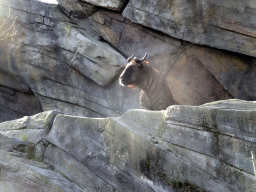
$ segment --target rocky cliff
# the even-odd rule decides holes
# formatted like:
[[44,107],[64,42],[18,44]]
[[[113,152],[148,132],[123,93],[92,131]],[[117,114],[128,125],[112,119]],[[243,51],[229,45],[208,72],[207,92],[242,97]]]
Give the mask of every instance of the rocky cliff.
[[[0,39],[0,123],[0,192],[33,191],[71,191],[107,192],[112,191],[148,191],[152,192],[173,191],[247,192],[255,190],[255,178],[251,158],[251,151],[256,151],[255,129],[256,125],[256,87],[256,41],[256,3],[252,0],[221,1],[205,0],[190,1],[186,0],[126,0],[58,0],[59,5],[42,3],[38,0],[0,0],[0,19],[17,18],[11,29],[18,32],[13,39]],[[139,91],[120,86],[117,79],[126,64],[126,58],[135,52],[137,57],[142,56],[148,51],[148,61],[163,74],[175,98],[181,105],[174,105],[162,111],[139,110]],[[11,26],[7,23],[0,24],[0,30],[7,30]],[[235,98],[246,100],[226,100]]]
[[0,186],[1,192],[31,191],[66,191],[75,192],[79,191],[100,192],[114,191],[135,192],[193,191],[228,192],[251,192],[256,190],[255,180],[252,161],[250,161],[251,151],[256,151],[256,109],[256,103],[238,100],[227,100],[196,106],[173,105],[162,111],[150,111],[137,109],[128,111],[120,117],[92,118],[65,115],[57,111],[49,111],[15,120],[0,123]]
[[194,1],[180,0],[166,1],[140,0],[136,1],[106,0],[58,0],[58,5],[48,4],[35,0],[0,0],[0,16],[13,18],[17,17],[15,24],[16,34],[14,41],[8,40],[0,41],[0,122],[10,120],[45,111],[57,109],[70,114],[91,117],[119,116],[129,109],[139,108],[139,90],[133,90],[119,86],[117,79],[126,63],[126,58],[135,52],[137,57],[143,56],[148,51],[148,61],[164,75],[175,98],[181,105],[199,105],[209,102],[224,99],[231,99],[256,100],[255,82],[256,78],[255,28],[256,6],[253,0],[225,1],[198,0]]

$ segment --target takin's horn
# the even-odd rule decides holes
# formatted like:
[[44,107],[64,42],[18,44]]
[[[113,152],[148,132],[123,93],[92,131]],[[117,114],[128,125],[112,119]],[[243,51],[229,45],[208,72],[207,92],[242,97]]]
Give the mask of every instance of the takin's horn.
[[147,56],[147,51],[142,59],[137,59],[135,56],[134,60],[139,63],[143,62],[146,58]]
[[133,58],[135,54],[135,52],[133,55],[128,58],[127,59],[128,62],[130,62]]

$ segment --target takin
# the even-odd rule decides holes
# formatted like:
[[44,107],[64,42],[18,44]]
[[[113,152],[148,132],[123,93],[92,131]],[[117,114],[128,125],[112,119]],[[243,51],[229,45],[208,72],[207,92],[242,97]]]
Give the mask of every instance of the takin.
[[144,61],[147,55],[147,52],[142,59],[133,58],[134,54],[127,59],[128,63],[120,76],[119,81],[122,86],[127,86],[130,88],[135,89],[137,86],[141,90],[140,95],[140,102],[141,108],[151,110],[165,110],[168,106],[173,105],[176,103],[170,90],[164,78],[159,71],[152,67],[150,63],[146,61]]

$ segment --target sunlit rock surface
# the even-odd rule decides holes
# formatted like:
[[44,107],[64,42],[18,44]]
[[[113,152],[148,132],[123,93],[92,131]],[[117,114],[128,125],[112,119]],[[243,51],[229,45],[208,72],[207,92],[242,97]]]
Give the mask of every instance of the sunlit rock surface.
[[[140,4],[133,1],[128,2],[122,1],[122,10],[114,11],[108,7],[103,8],[99,5],[93,5],[89,2],[63,0],[57,5],[43,3],[39,1],[17,0],[10,1],[2,0],[0,4],[0,16],[4,16],[17,17],[15,26],[18,33],[13,41],[0,41],[0,122],[10,120],[45,111],[56,109],[74,115],[93,117],[119,116],[130,109],[140,108],[139,101],[139,89],[131,90],[127,87],[119,86],[118,77],[126,63],[126,58],[136,52],[136,57],[141,57],[148,51],[147,60],[164,75],[176,101],[183,105],[199,105],[217,100],[232,99],[256,100],[255,80],[256,68],[256,59],[240,49],[230,52],[188,43],[183,37],[178,39],[175,35],[163,33],[151,28],[136,24],[127,15],[132,3],[142,6],[141,11],[151,6],[153,2],[149,1],[145,4]],[[196,30],[199,26],[186,24],[185,19],[183,24]],[[233,4],[234,8],[243,5],[238,2]],[[154,19],[147,19],[148,24],[153,23]],[[98,1],[110,4],[115,1]],[[253,7],[253,3],[249,3],[247,7]],[[226,43],[228,51],[231,44]],[[144,21],[145,17],[140,17],[140,21]],[[160,21],[158,26],[165,26]],[[246,8],[244,14],[251,9]],[[191,2],[183,5],[191,5]],[[239,15],[232,19],[238,19]],[[253,11],[250,16],[254,17]],[[160,5],[153,8],[158,9]],[[164,13],[165,7],[163,10],[160,14]],[[176,6],[175,1],[172,6]]]
[[124,4],[125,6],[127,1],[128,3],[128,0],[81,0],[82,2],[86,2],[96,6],[99,6],[104,8],[113,10],[118,11],[120,11],[124,6]]
[[[2,121],[21,117],[25,115],[31,115],[43,111],[57,109],[74,114],[79,115],[95,117],[112,116],[119,116],[127,110],[133,108],[139,108],[139,101],[135,101],[139,94],[134,93],[127,88],[120,87],[116,80],[118,75],[126,63],[126,58],[109,45],[94,38],[88,33],[75,24],[54,5],[49,5],[35,1],[1,1],[1,14],[8,15],[9,11],[8,5],[11,7],[11,17],[18,16],[15,26],[18,32],[15,42],[2,41],[0,46],[1,52],[1,64],[0,71],[6,76],[1,76],[1,85],[6,86],[12,91],[18,89],[23,92],[30,92],[35,98],[33,102],[34,109],[28,109],[32,103],[26,103],[25,99],[19,102],[14,96],[11,105],[15,104],[21,108],[23,103],[27,105],[27,111],[24,112],[12,106],[3,103],[2,106],[10,110],[10,115],[3,119]],[[4,88],[1,97],[9,93]]]
[[161,31],[176,38],[185,40],[193,43],[206,45],[217,48],[241,53],[252,56],[256,56],[256,30],[255,32],[256,24],[255,22],[256,18],[256,4],[254,0],[205,0],[197,0],[193,1],[187,0],[130,0],[123,13],[123,16],[129,19],[133,22]]
[[[130,110],[120,117],[98,118],[90,118],[66,115],[56,111],[50,111],[12,121],[0,123],[1,148],[0,153],[0,187],[2,191],[74,191],[105,191],[129,191],[133,192],[148,191],[152,192],[165,191],[203,191],[218,192],[223,191],[228,192],[255,191],[255,179],[252,162],[250,161],[251,151],[256,151],[256,117],[255,102],[236,100],[223,100],[199,106],[174,105],[162,111]],[[36,131],[45,130],[40,134],[29,134]]]
[[58,4],[59,4],[61,9],[65,14],[73,19],[83,19],[91,15],[98,10],[97,9],[95,6],[94,6],[90,4],[76,0],[58,0]]

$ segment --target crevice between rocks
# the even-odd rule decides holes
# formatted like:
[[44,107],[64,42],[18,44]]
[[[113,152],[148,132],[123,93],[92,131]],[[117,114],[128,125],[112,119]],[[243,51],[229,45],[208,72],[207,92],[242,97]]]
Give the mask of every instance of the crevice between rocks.
[[[101,114],[100,113],[89,108],[85,106],[81,105],[80,105],[77,103],[72,103],[68,101],[60,100],[62,99],[53,98],[43,95],[39,93],[36,93],[36,94],[41,96],[42,97],[48,98],[49,99],[58,101],[66,103],[80,107],[82,107],[91,111],[97,114],[98,114],[103,117],[107,117],[105,115]],[[98,103],[96,103],[87,99],[84,100],[88,100],[88,101],[100,106],[115,113],[117,113],[121,115],[122,115],[122,113],[118,111],[116,111],[105,106],[103,106]]]
[[[87,166],[82,162],[77,159],[71,154],[69,153],[65,150],[50,142],[48,143],[51,145],[52,145],[60,150],[61,150],[65,153],[66,153],[72,157],[74,159],[80,163],[85,167],[88,169],[99,178],[112,187],[116,190],[118,191],[115,186],[111,185],[112,184],[107,181],[102,177],[91,169],[91,168]],[[54,168],[55,169],[63,175],[68,178],[66,175],[59,170],[54,167],[54,165],[52,165]],[[78,186],[80,187],[79,184]]]
[[24,114],[18,111],[16,111],[12,109],[7,107],[0,104],[0,107],[2,107],[6,109],[14,112],[20,115],[25,116],[27,114]]
[[123,13],[124,10],[128,5],[130,1],[131,0],[122,0],[124,1],[124,5],[123,6],[120,10],[119,12]]
[[[43,79],[41,80],[45,81],[43,80],[48,80],[62,85],[65,86],[80,90],[81,90],[92,96],[103,100],[103,99],[91,94],[91,93],[79,88],[68,85],[55,80],[48,77],[43,77]],[[34,93],[44,97],[52,99],[59,101],[65,102],[67,103],[76,105],[81,107],[85,107],[87,106],[80,105],[77,103],[72,103],[68,101],[55,98],[52,98],[48,96],[44,95],[40,94],[42,93],[36,92]],[[86,100],[90,102],[95,104],[112,111],[116,113],[118,113],[121,115],[123,114],[118,110],[104,106],[104,105],[99,103],[99,102],[97,103],[94,101],[84,98]]]
[[256,39],[256,37],[246,34],[236,31],[228,29],[218,26],[212,24],[208,24],[208,26],[214,27],[219,29],[233,33],[244,36],[251,38]]
[[166,76],[171,70],[179,59],[182,54],[184,53],[187,48],[187,45],[180,53],[177,58],[174,62],[174,64],[173,62],[167,70],[165,74],[163,75],[165,79]]
[[[178,145],[165,140],[161,140],[161,141],[166,143],[169,144],[173,145],[186,150],[189,151],[191,151],[208,157],[216,160],[231,167],[240,171],[247,174],[254,176],[254,174],[249,173],[245,171],[240,168],[236,167],[233,165],[226,162],[222,160],[209,155],[205,153],[201,153],[203,152],[192,150],[194,149],[187,148],[183,146]],[[175,154],[175,156],[187,164],[191,166],[191,163],[187,162],[186,160],[182,159],[180,154],[172,151],[172,150],[168,148],[169,149],[165,149],[169,152]],[[200,167],[198,167],[196,168],[203,172],[207,174],[210,174],[200,169]]]
[[[245,36],[256,39],[256,37],[251,36],[246,34],[240,33],[239,32],[230,30],[222,27],[211,24],[207,24],[207,25],[221,29],[227,31],[234,33],[238,33],[237,34]],[[159,17],[165,20],[170,21],[172,21],[161,16],[155,14],[151,12],[148,12],[144,10],[140,9],[136,7],[130,6],[132,5],[126,5],[134,9],[141,10],[139,11],[145,12],[149,14],[151,14],[157,17]]]
[[[219,83],[219,84],[223,89],[224,90],[226,91],[228,97],[231,97],[233,99],[235,98],[234,95],[233,95],[230,93],[225,85],[226,84],[224,84],[220,81],[219,81],[215,75],[210,71],[206,65],[203,65],[205,64],[201,62],[196,55],[195,56],[192,50],[191,52],[192,54],[201,65],[205,67],[204,68],[210,73],[208,74],[211,74],[213,79],[217,82]],[[191,49],[190,47],[189,49]]]
[[[232,138],[234,138],[245,141],[246,142],[252,143],[253,144],[254,142],[247,140],[243,139],[242,137],[238,137],[232,134],[226,134],[228,133],[221,131],[223,130],[216,129],[218,130],[214,130],[214,128],[207,127],[199,125],[189,124],[184,122],[174,121],[176,120],[172,120],[170,121],[174,123],[166,123],[168,126],[168,124],[173,125],[179,126],[191,129],[207,132],[214,133],[218,133],[218,134]],[[230,127],[236,130],[240,130],[233,127]],[[249,133],[247,134],[251,134],[250,132],[244,131],[243,132]],[[203,129],[206,128],[207,130]],[[199,127],[201,128],[198,128]]]
[[[43,110],[42,111],[42,106],[38,99],[32,90],[30,86],[22,82],[20,83],[22,83],[28,87],[28,92],[23,92],[14,88],[10,87],[5,87],[7,86],[0,85],[0,89],[2,87],[4,87],[8,89],[14,90],[14,93],[12,95],[14,98],[17,94],[17,92],[21,94],[27,95],[35,98],[36,100],[36,105],[33,101],[34,106],[36,106],[35,110],[38,110],[36,113],[42,112]],[[21,115],[26,116],[31,115],[35,115],[33,114],[29,114],[23,113],[7,107],[0,104],[0,106],[12,111]],[[17,77],[19,79],[16,75],[15,77]],[[1,89],[0,92],[1,94]],[[32,105],[31,107],[33,107]],[[38,106],[38,109],[37,108]]]

